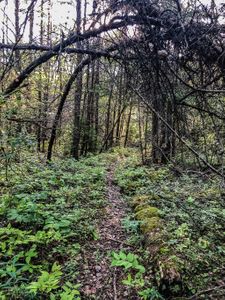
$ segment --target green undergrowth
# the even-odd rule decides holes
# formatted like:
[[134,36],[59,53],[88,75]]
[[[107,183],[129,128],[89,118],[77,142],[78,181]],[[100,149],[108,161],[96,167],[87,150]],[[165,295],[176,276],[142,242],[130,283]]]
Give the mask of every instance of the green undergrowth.
[[47,166],[30,157],[24,164],[15,164],[11,170],[6,182],[4,170],[1,174],[0,185],[1,185],[0,200],[0,299],[62,299],[66,300],[79,299],[79,287],[76,282],[77,272],[77,263],[80,250],[85,243],[97,238],[96,226],[98,221],[104,214],[106,185],[106,171],[110,163],[117,160],[118,153],[109,153],[82,159],[78,163],[72,159],[56,160]]
[[[174,298],[185,299],[203,290],[220,286],[224,275],[225,251],[224,239],[225,235],[224,229],[225,211],[224,193],[220,189],[220,180],[213,176],[206,178],[191,174],[184,174],[178,177],[173,174],[170,166],[142,166],[139,161],[138,156],[133,155],[122,162],[116,172],[116,182],[120,187],[133,210],[133,217],[125,221],[126,228],[131,229],[132,234],[137,236],[137,231],[139,227],[139,235],[143,234],[145,253],[145,268],[155,275],[152,286],[157,288],[166,299]],[[219,299],[224,291],[218,288],[212,291],[211,299]],[[198,299],[208,299],[209,295],[202,293]]]
[[[117,148],[108,153],[89,157],[76,162],[72,159],[56,160],[47,166],[30,156],[22,163],[15,163],[8,171],[8,182],[5,177],[5,169],[0,170],[0,300],[11,299],[24,299],[77,300],[81,299],[77,277],[80,266],[80,254],[83,247],[92,240],[98,239],[97,225],[105,214],[106,198],[106,174],[110,164],[116,163],[115,180],[128,202],[133,213],[125,218],[122,223],[124,228],[129,232],[129,242],[137,245],[135,253],[122,252],[113,254],[112,267],[124,268],[123,284],[136,291],[138,299],[185,299],[201,291],[220,286],[224,275],[225,250],[224,241],[224,222],[225,216],[224,195],[219,188],[220,182],[214,176],[204,179],[197,175],[185,174],[177,178],[168,166],[164,167],[154,166],[142,166],[136,151]],[[212,291],[215,295],[214,299],[221,299],[222,290],[218,288]],[[209,299],[203,292],[197,299]]]

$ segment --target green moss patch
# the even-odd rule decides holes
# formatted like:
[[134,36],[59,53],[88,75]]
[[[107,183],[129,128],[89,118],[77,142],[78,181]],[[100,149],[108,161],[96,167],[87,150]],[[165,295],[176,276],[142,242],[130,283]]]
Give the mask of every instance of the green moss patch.
[[143,221],[143,222],[140,227],[143,234],[147,234],[151,232],[156,229],[159,229],[162,225],[161,219],[158,217],[152,217],[150,218],[145,218]]
[[134,212],[136,213],[144,209],[146,209],[150,206],[148,204],[144,203],[142,204],[140,204],[135,207]]
[[137,212],[136,213],[135,215],[136,219],[140,221],[154,217],[158,217],[159,213],[159,211],[156,207],[146,206],[146,207]]

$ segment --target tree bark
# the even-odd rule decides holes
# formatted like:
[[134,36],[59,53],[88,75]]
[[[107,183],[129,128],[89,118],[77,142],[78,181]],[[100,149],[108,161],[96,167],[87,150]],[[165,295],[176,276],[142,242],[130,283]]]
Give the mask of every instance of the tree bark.
[[[74,99],[74,110],[73,123],[72,144],[71,153],[72,157],[78,160],[79,158],[80,133],[80,115],[82,96],[83,75],[81,70],[78,75],[76,81],[76,87]],[[77,0],[76,9],[76,15],[77,13],[76,20],[76,31],[77,35],[80,35],[81,31],[81,0]],[[77,57],[77,65],[80,65],[82,60],[82,54],[78,54]],[[82,45],[78,39],[77,45],[80,49]]]

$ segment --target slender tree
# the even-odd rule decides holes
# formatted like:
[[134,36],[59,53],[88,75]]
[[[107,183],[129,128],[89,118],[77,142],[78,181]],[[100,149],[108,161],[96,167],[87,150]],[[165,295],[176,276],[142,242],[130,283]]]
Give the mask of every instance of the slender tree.
[[[76,83],[74,99],[74,109],[73,124],[72,143],[71,155],[76,159],[80,158],[79,157],[80,133],[80,116],[81,108],[82,94],[83,78],[83,74],[84,73],[80,72],[76,80]],[[81,13],[81,0],[77,0],[76,5],[76,31],[77,35],[81,34],[81,25],[82,27],[81,18],[82,18]],[[80,64],[82,60],[82,55],[78,53],[77,58],[77,65],[81,65]],[[78,40],[77,45],[80,49],[82,45],[78,38]]]

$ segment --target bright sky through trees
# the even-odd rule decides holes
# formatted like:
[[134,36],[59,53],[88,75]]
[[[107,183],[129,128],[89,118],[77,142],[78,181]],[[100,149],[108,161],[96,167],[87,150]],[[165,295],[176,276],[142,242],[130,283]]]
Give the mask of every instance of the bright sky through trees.
[[[53,26],[61,26],[63,31],[66,27],[72,30],[74,26],[74,21],[75,13],[74,9],[75,5],[75,0],[71,1],[52,0],[51,15]],[[6,8],[4,2],[0,2],[0,20],[4,22],[4,9],[6,14],[9,19],[8,25],[10,29],[9,31],[13,31],[14,17],[14,0],[9,0]],[[21,16],[23,16],[22,21],[25,15],[26,11],[27,5],[26,2],[28,1],[21,0]],[[39,20],[38,15],[35,15],[35,24],[34,31],[36,37],[39,32]],[[212,0],[201,0],[200,2],[204,4],[210,4]],[[91,0],[88,7],[89,13],[91,13],[92,9],[92,0]],[[225,1],[219,0],[215,0],[215,4],[225,3]],[[38,12],[40,5],[39,0],[35,8]],[[24,34],[24,39],[28,37],[27,27]],[[13,36],[9,34],[9,38],[11,38],[13,43]],[[2,36],[2,32],[0,32],[0,39]]]

